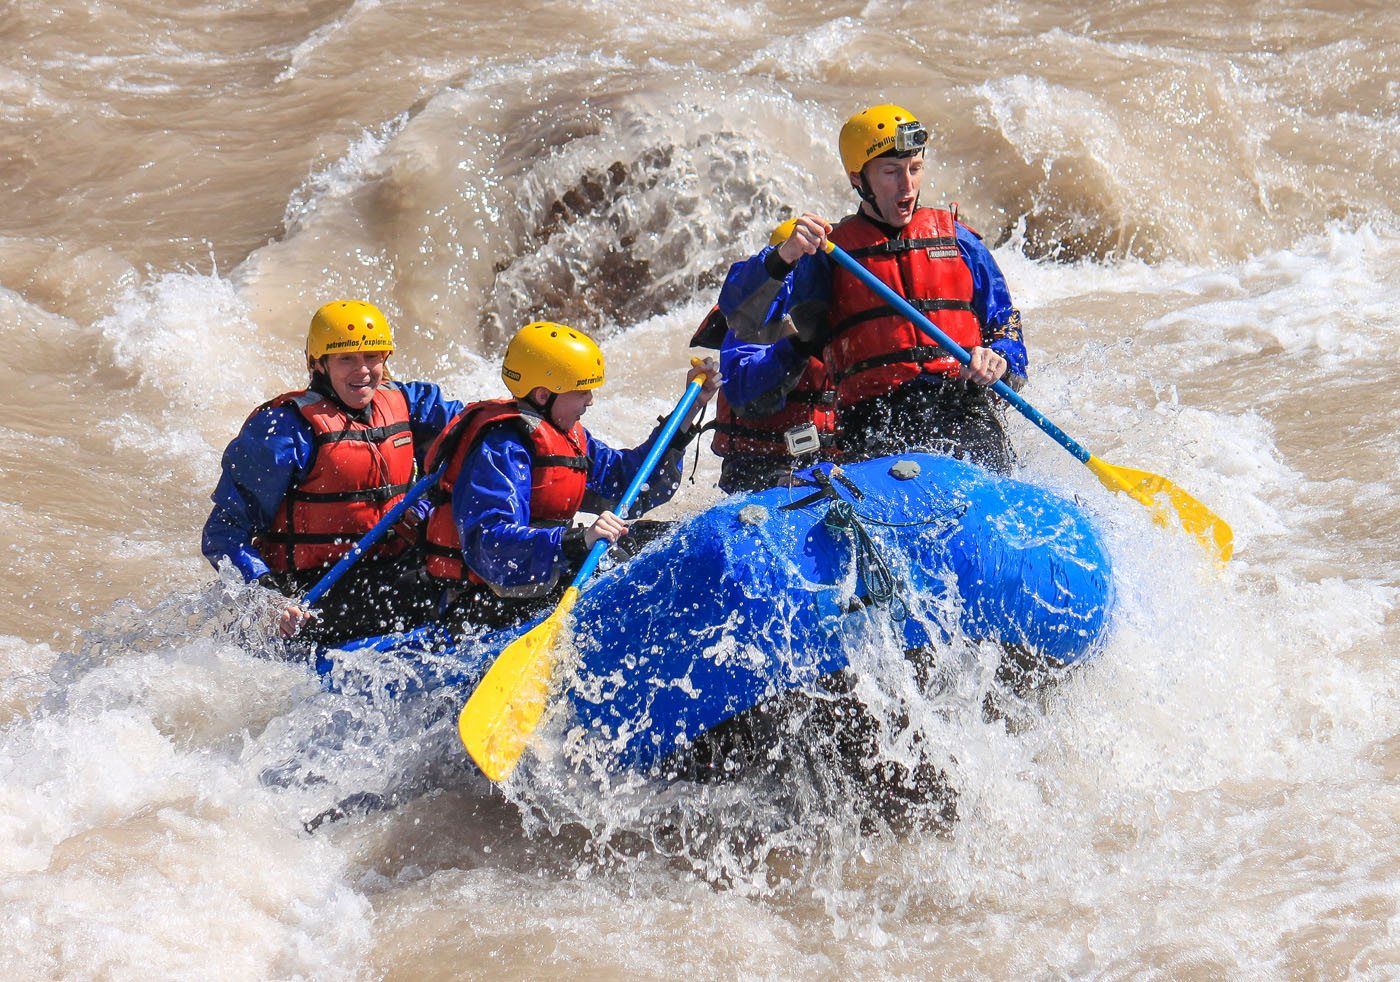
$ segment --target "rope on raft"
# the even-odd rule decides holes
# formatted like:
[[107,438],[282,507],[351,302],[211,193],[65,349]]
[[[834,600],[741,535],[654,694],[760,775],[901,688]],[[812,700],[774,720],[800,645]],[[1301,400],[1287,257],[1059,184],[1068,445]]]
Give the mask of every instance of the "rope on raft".
[[819,490],[801,500],[785,506],[785,510],[798,509],[822,500],[830,500],[831,504],[823,520],[824,526],[834,535],[843,535],[851,539],[858,574],[866,583],[867,597],[863,598],[863,605],[889,606],[892,618],[900,622],[908,616],[907,606],[898,596],[901,585],[891,572],[876,543],[865,526],[871,524],[889,528],[905,528],[943,523],[948,519],[942,516],[907,522],[891,522],[864,515],[857,511],[854,503],[841,496],[833,484],[833,478],[849,491],[856,500],[864,499],[864,493],[836,466],[827,471],[816,468],[812,475]]

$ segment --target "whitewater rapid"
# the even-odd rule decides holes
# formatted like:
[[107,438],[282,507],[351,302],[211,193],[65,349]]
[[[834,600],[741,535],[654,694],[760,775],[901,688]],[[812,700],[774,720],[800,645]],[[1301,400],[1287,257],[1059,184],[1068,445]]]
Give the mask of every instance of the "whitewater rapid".
[[[1400,969],[1400,684],[1394,664],[1400,519],[1396,501],[1400,295],[1393,10],[1361,2],[1345,9],[974,5],[592,4],[523,8],[358,1],[323,9],[128,7],[20,11],[0,28],[13,53],[0,73],[9,209],[0,221],[0,329],[9,353],[0,457],[0,829],[0,970],[7,978],[571,976],[1394,977]],[[1080,501],[1109,543],[1118,602],[1104,650],[1049,692],[1017,702],[994,690],[988,646],[955,641],[948,689],[911,704],[900,755],[917,735],[957,787],[959,822],[943,832],[869,836],[819,782],[662,787],[626,778],[595,794],[542,767],[497,792],[464,763],[453,727],[459,694],[387,698],[408,667],[365,660],[348,692],[326,693],[304,666],[275,660],[256,595],[203,562],[197,543],[222,449],[254,404],[298,384],[305,323],[321,299],[355,293],[383,305],[397,328],[396,375],[431,379],[462,400],[498,395],[501,338],[542,313],[598,334],[610,379],[588,422],[610,444],[631,445],[675,402],[692,334],[728,269],[796,207],[842,215],[850,206],[831,148],[840,121],[884,78],[935,127],[931,204],[953,199],[993,247],[1027,327],[1031,402],[1105,460],[1167,474],[1232,524],[1238,557],[1222,571],[1015,417],[1020,476]],[[716,459],[702,450],[697,473],[663,515],[683,518],[718,500]],[[877,679],[899,653],[875,643],[851,657]],[[872,682],[863,697],[890,712],[909,694]],[[305,827],[339,804],[346,817]]]

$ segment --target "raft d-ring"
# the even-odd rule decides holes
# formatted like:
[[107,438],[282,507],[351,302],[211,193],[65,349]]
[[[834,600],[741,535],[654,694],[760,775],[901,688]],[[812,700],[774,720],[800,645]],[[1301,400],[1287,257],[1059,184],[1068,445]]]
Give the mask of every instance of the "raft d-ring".
[[897,460],[889,469],[890,475],[899,480],[904,481],[911,480],[919,476],[922,467],[915,461],[905,460]]

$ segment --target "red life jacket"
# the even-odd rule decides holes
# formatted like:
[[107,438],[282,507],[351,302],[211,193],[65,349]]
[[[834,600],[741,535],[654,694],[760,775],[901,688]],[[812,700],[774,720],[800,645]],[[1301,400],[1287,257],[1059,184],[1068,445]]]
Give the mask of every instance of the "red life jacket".
[[809,423],[815,426],[824,449],[829,451],[835,441],[836,417],[835,409],[836,395],[823,361],[811,357],[799,381],[787,395],[784,406],[772,414],[761,416],[742,415],[733,410],[723,392],[718,396],[717,413],[712,449],[718,456],[743,455],[770,457],[789,457],[783,434],[790,429]]
[[428,520],[426,536],[426,566],[430,574],[442,580],[485,582],[464,564],[459,534],[452,514],[451,493],[465,460],[491,426],[512,425],[520,434],[532,458],[529,510],[531,527],[545,527],[569,525],[585,498],[590,467],[586,433],[581,423],[577,423],[565,434],[541,415],[511,399],[484,400],[468,406],[442,431],[429,450],[426,467],[430,473],[446,461],[448,466],[431,494],[435,506]]
[[[368,423],[353,418],[336,401],[311,390],[286,393],[255,409],[248,419],[267,408],[294,406],[313,430],[313,457],[305,478],[287,491],[269,529],[254,536],[253,545],[273,572],[312,571],[337,561],[394,506],[411,485],[415,470],[414,444],[408,402],[398,383],[387,382],[377,388],[368,409]],[[402,541],[382,543],[371,552],[386,556],[403,549]]]
[[[982,343],[981,326],[972,306],[974,287],[971,271],[958,251],[953,212],[921,207],[894,239],[860,213],[844,219],[829,238],[911,303],[957,343],[968,350]],[[888,393],[923,373],[955,374],[960,364],[924,333],[882,301],[852,273],[834,265],[828,339],[823,354],[843,407]]]
[[[835,392],[823,362],[814,357],[809,359],[802,376],[787,396],[783,407],[774,413],[764,416],[741,415],[733,409],[722,390],[718,397],[716,421],[706,427],[715,431],[711,449],[717,456],[743,455],[787,458],[789,454],[783,435],[788,429],[810,423],[816,427],[823,447],[829,453],[835,442]],[[707,315],[691,339],[690,346],[720,349],[728,330],[726,319],[716,304]]]

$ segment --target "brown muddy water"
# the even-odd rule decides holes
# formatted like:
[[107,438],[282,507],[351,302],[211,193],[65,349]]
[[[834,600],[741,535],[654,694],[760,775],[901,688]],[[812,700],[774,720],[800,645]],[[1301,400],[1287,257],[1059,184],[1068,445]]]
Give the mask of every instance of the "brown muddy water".
[[[0,5],[0,330],[11,366],[0,394],[0,547],[0,969],[7,978],[526,977],[1393,978],[1400,974],[1400,680],[1397,675],[1400,316],[1400,13],[1388,3],[637,3],[63,3]],[[494,396],[502,336],[535,315],[571,322],[602,336],[613,371],[590,425],[612,443],[631,444],[674,399],[689,336],[728,269],[795,208],[849,211],[833,143],[845,115],[880,100],[909,105],[934,129],[929,202],[953,200],[994,246],[1025,320],[1032,375],[1026,396],[1106,459],[1171,475],[1235,527],[1238,559],[1224,571],[1117,499],[1029,426],[1015,423],[1023,478],[1080,497],[1110,543],[1119,600],[1110,635],[1096,660],[1010,722],[982,718],[979,677],[939,704],[905,706],[913,726],[946,752],[962,818],[946,833],[861,837],[816,788],[618,786],[584,791],[525,779],[498,795],[464,765],[442,700],[410,703],[323,692],[304,668],[262,658],[242,592],[218,580],[197,549],[222,449],[255,403],[296,385],[305,323],[321,301],[352,294],[376,300],[397,325],[399,377],[432,379],[463,400]],[[717,499],[714,459],[709,455],[668,512],[684,516]],[[383,803],[308,835],[302,820],[356,794]]]

